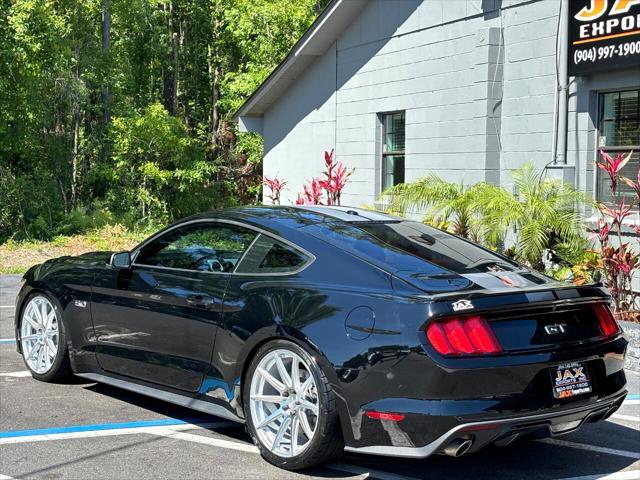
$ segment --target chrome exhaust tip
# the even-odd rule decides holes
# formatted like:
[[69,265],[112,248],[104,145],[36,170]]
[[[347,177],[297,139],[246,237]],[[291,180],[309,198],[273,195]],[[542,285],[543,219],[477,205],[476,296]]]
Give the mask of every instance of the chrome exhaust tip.
[[465,454],[469,449],[472,445],[473,442],[471,440],[462,438],[457,438],[448,444],[441,452],[445,455],[455,457],[459,457]]

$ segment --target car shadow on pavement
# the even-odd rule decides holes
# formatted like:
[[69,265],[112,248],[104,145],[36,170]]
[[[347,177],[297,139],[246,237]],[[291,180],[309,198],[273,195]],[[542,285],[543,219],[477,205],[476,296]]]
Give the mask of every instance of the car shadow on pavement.
[[[537,442],[532,439],[522,439],[506,447],[488,447],[478,452],[457,458],[435,455],[425,459],[414,459],[348,454],[340,461],[366,468],[380,470],[415,478],[468,478],[472,471],[474,480],[491,479],[513,476],[514,472],[526,473],[528,477],[534,477],[543,480],[612,473],[629,467],[638,460],[632,458],[565,446]],[[177,406],[139,394],[102,384],[91,384],[83,388],[93,392],[146,409],[163,416],[194,423],[214,422],[222,419]],[[601,422],[585,426],[581,431],[559,437],[565,441],[636,452],[638,448],[638,430],[612,422]],[[237,426],[220,429],[213,428],[209,431],[243,442],[252,443],[242,424]],[[314,469],[302,472],[314,476],[340,478],[344,472]]]

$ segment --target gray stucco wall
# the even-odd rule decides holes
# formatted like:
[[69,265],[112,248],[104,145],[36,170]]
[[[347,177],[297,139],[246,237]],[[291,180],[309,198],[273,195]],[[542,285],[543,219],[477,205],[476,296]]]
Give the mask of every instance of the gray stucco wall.
[[[289,182],[282,202],[292,202],[306,179],[320,174],[323,165],[322,152],[335,146],[337,158],[356,171],[343,195],[343,204],[372,204],[380,189],[380,136],[379,113],[406,110],[406,181],[412,181],[433,170],[444,178],[469,184],[483,180],[510,185],[509,171],[530,160],[541,168],[552,160],[556,33],[560,1],[556,0],[370,0],[360,16],[264,115],[265,176],[278,176]],[[640,85],[640,68],[582,79],[571,84],[567,161],[570,168],[552,169],[549,173],[575,182],[581,188],[592,193],[595,183],[593,171],[598,91]]]

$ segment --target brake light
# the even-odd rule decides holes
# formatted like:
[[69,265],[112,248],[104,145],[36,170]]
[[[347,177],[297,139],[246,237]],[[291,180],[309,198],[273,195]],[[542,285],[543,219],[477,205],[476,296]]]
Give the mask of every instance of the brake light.
[[478,316],[469,316],[471,317],[452,318],[440,321],[432,322],[427,328],[426,332],[428,340],[436,351],[442,355],[449,356],[494,354],[504,351],[487,321],[483,318]]
[[603,333],[604,337],[609,337],[614,335],[619,332],[619,327],[608,306],[601,304],[596,304],[592,307],[598,319],[602,333]]
[[397,422],[401,421],[405,418],[404,414],[393,413],[374,411],[367,411],[366,414],[368,418],[376,420]]

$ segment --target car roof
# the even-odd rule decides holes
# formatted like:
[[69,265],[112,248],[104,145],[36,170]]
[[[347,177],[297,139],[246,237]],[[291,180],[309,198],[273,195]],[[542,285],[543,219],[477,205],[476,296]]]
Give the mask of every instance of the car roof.
[[220,218],[242,221],[257,225],[275,228],[300,228],[311,223],[333,221],[353,223],[384,222],[396,222],[404,219],[384,213],[356,207],[315,205],[311,206],[262,206],[258,205],[227,208],[195,215],[181,221],[203,220]]

